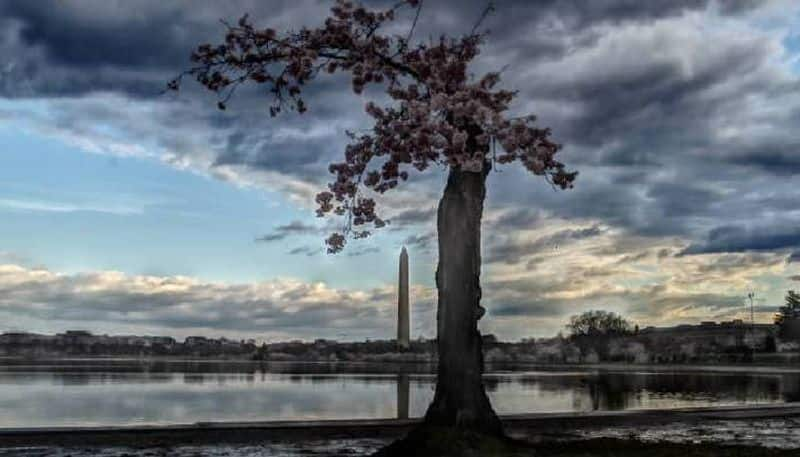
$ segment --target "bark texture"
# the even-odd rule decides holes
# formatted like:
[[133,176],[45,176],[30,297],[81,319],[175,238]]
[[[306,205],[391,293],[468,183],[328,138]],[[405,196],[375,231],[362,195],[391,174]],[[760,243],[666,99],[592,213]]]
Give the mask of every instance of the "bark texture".
[[480,306],[481,293],[480,280],[481,254],[481,223],[485,193],[485,181],[490,167],[486,166],[483,172],[462,171],[454,168],[450,170],[446,187],[438,208],[437,223],[439,251],[439,260],[436,276],[438,295],[437,328],[438,334],[438,375],[435,396],[425,416],[425,424],[431,426],[454,427],[460,429],[477,431],[483,434],[503,436],[502,424],[495,413],[485,392],[482,377],[484,368],[481,336],[476,325],[486,310]]

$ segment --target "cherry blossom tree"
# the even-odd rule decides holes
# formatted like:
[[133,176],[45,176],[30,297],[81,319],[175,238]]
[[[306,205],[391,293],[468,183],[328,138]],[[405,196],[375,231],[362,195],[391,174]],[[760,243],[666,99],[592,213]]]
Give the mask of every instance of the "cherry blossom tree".
[[[385,10],[372,10],[347,0],[337,0],[322,26],[287,32],[255,27],[246,15],[235,25],[228,24],[224,42],[218,45],[201,44],[191,56],[196,65],[168,84],[171,89],[178,89],[183,77],[190,76],[219,96],[218,108],[224,109],[238,86],[249,82],[267,87],[271,101],[269,112],[272,117],[290,109],[303,114],[309,107],[303,96],[304,87],[325,74],[348,73],[354,93],[361,94],[367,86],[380,86],[391,99],[387,105],[368,102],[365,108],[375,125],[365,133],[346,132],[350,140],[341,162],[331,164],[332,182],[316,196],[317,216],[342,215],[344,227],[326,240],[329,253],[339,252],[350,238],[363,238],[387,223],[377,210],[376,197],[401,185],[412,172],[438,166],[448,171],[447,183],[439,203],[437,219],[439,254],[436,282],[438,290],[437,324],[439,359],[436,395],[426,414],[424,423],[502,436],[502,425],[492,408],[482,384],[483,361],[481,337],[476,325],[486,311],[480,306],[481,224],[487,175],[500,164],[520,163],[533,174],[541,176],[556,188],[569,189],[578,173],[567,171],[555,156],[562,147],[551,139],[551,130],[537,126],[534,116],[512,117],[507,114],[515,92],[499,88],[500,74],[494,71],[475,78],[467,70],[478,55],[486,34],[476,32],[477,26],[464,36],[416,42],[411,39],[422,6],[419,0],[404,0]],[[392,35],[383,30],[405,8],[414,19],[408,34]]]

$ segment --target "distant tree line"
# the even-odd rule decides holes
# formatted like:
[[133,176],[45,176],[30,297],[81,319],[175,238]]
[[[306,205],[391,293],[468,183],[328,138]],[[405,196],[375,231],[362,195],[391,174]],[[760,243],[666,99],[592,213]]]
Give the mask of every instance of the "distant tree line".
[[[792,329],[800,329],[800,293],[788,291],[785,302],[776,315],[775,325],[759,325],[752,327],[741,320],[721,323],[707,322],[697,325],[681,325],[670,328],[649,327],[642,330],[620,314],[602,310],[592,310],[571,316],[565,327],[566,335],[553,338],[527,339],[513,343],[500,341],[493,335],[483,336],[485,361],[497,363],[587,363],[610,362],[647,363],[733,363],[753,361],[757,354],[775,354],[777,363],[783,363],[778,356],[800,353],[800,335],[791,336]],[[362,342],[343,342],[321,339],[311,342],[297,341],[256,344],[254,340],[238,341],[222,338],[188,337],[182,344],[169,337],[151,337],[94,335],[81,331],[71,331],[58,335],[39,335],[27,333],[9,333],[0,335],[0,355],[37,357],[60,356],[115,356],[233,358],[282,362],[303,361],[405,363],[435,363],[438,358],[436,340],[414,340],[409,349],[399,350],[395,340],[377,340]]]
[[635,328],[624,318],[613,312],[598,310],[591,310],[571,317],[569,322],[566,326],[571,336],[575,337],[617,336],[632,334]]
[[780,328],[780,336],[787,339],[800,339],[800,294],[790,289],[785,296],[785,304],[779,308],[779,310],[775,317],[775,322]]

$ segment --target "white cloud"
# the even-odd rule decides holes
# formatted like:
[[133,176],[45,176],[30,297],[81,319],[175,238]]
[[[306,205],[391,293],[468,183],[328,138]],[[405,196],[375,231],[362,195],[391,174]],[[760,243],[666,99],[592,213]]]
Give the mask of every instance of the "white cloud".
[[0,270],[0,313],[17,316],[35,324],[35,328],[57,330],[78,322],[91,330],[114,333],[121,328],[142,327],[158,330],[162,333],[184,336],[199,333],[218,335],[247,335],[260,338],[272,338],[289,335],[310,339],[335,336],[345,331],[352,340],[375,335],[390,338],[393,333],[393,309],[394,295],[392,286],[367,290],[334,289],[323,283],[310,283],[292,279],[277,279],[247,284],[232,284],[205,282],[191,277],[130,275],[113,271],[103,271],[73,274],[62,274],[42,268],[30,268],[12,264],[2,264]]
[[43,200],[0,198],[0,207],[12,210],[40,212],[70,213],[79,212],[95,212],[126,216],[131,215],[141,214],[145,211],[145,207],[140,207],[121,205],[107,205],[78,204],[58,202]]

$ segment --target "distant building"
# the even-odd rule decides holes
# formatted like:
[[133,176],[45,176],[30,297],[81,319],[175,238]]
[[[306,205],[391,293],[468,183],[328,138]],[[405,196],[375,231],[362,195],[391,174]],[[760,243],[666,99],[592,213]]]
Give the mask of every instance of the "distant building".
[[185,338],[184,345],[189,346],[193,346],[206,345],[210,343],[210,341],[207,337],[199,336],[190,336]]
[[63,344],[68,345],[88,345],[93,343],[95,338],[90,332],[82,330],[69,330],[62,334],[57,334],[56,338],[60,340]]
[[30,344],[38,340],[41,335],[31,333],[23,332],[11,332],[0,335],[0,344],[16,345],[23,344]]
[[152,343],[154,344],[158,344],[164,346],[173,346],[177,343],[175,339],[171,337],[160,337],[156,336],[154,337],[149,337]]
[[766,345],[767,338],[777,336],[778,327],[772,324],[752,324],[746,323],[739,319],[725,322],[704,321],[697,325],[684,324],[671,327],[646,327],[639,332],[641,336],[666,343],[675,341],[694,342],[702,344],[712,344],[723,347],[749,346],[755,349],[759,349]]
[[83,330],[71,330],[55,335],[44,335],[20,332],[0,333],[0,356],[68,356],[134,355],[138,356],[149,355],[171,355],[238,356],[251,354],[255,349],[255,340],[237,341],[224,338],[215,339],[199,336],[187,337],[184,343],[178,343],[174,338],[166,336],[110,335],[95,335]]
[[64,336],[69,337],[75,338],[86,337],[91,337],[92,333],[88,331],[82,330],[67,330],[64,334]]
[[782,340],[796,342],[800,341],[800,319],[785,319],[780,325],[780,336]]

